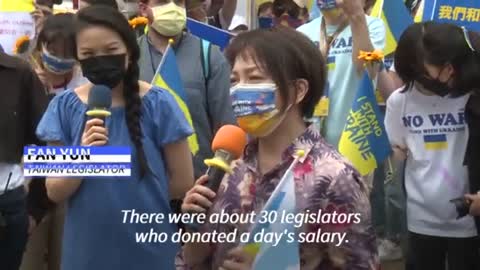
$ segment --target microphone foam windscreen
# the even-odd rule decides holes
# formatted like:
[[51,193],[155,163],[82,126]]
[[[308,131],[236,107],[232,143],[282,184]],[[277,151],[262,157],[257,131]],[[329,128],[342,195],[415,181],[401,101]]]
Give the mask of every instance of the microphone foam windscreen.
[[91,109],[97,108],[110,109],[110,108],[112,104],[112,97],[111,90],[109,87],[102,85],[97,85],[93,86],[89,93],[88,100],[88,107]]
[[217,132],[213,140],[212,145],[212,151],[214,152],[221,149],[227,151],[233,155],[234,159],[238,159],[242,155],[247,143],[247,134],[240,128],[236,126],[232,125],[225,125],[220,128]]

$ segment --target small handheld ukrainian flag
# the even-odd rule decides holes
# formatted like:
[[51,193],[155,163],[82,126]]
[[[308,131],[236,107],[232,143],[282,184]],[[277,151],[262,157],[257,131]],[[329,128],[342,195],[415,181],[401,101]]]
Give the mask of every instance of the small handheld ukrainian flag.
[[[172,94],[187,120],[192,129],[194,129],[192,118],[187,105],[187,96],[185,91],[183,85],[179,70],[176,59],[176,56],[172,46],[173,40],[171,40],[165,52],[161,62],[152,81],[152,85],[157,86],[166,90],[171,94]],[[191,151],[193,155],[196,155],[199,149],[198,139],[195,131],[188,139],[189,146]]]
[[381,18],[385,24],[386,30],[386,46],[384,50],[385,55],[389,55],[395,51],[397,46],[397,42],[404,31],[409,25],[413,24],[413,19],[405,5],[403,0],[377,0],[373,8],[372,9],[371,16]]
[[341,136],[339,143],[339,150],[342,155],[346,157],[361,174],[365,176],[370,173],[389,156],[391,152],[391,148],[385,128],[384,123],[384,118],[379,108],[374,92],[373,84],[366,70],[358,90],[351,109],[347,118],[346,125]]
[[188,18],[187,21],[187,27],[190,33],[200,38],[218,46],[222,51],[228,46],[233,35],[229,32],[201,22]]
[[[296,237],[297,233],[294,223],[281,221],[282,214],[296,213],[296,203],[294,175],[293,170],[305,153],[301,150],[297,152],[297,156],[271,195],[260,215],[259,214],[251,232],[251,238],[260,233],[267,233],[272,232],[278,235],[283,235],[281,239],[275,247],[273,243],[262,243],[254,242],[252,238],[244,247],[245,251],[256,257],[252,270],[262,270],[266,269],[285,270],[300,270],[300,265],[299,244]],[[292,237],[285,236],[286,231]]]

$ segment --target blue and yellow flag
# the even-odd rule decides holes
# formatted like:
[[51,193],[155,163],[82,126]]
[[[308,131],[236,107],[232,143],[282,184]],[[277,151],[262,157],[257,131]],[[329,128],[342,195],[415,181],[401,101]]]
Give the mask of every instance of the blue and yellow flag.
[[[257,220],[252,229],[250,241],[244,246],[244,250],[255,257],[254,264],[252,270],[262,270],[266,269],[285,270],[300,270],[300,264],[299,245],[297,237],[297,230],[294,222],[282,222],[282,214],[296,214],[296,201],[295,190],[294,169],[297,164],[304,153],[299,150],[299,155],[290,166],[271,195],[260,215],[257,216]],[[256,234],[274,233],[283,236],[277,243],[263,242],[255,242]]]
[[339,152],[352,162],[353,166],[364,176],[370,173],[389,156],[391,152],[391,148],[385,128],[384,123],[384,118],[380,110],[375,97],[373,84],[367,72],[365,72],[355,98],[354,102],[347,118],[346,125],[339,141]]
[[[185,91],[183,85],[179,70],[176,59],[176,56],[172,46],[171,47],[172,42],[171,41],[165,52],[161,62],[153,79],[152,84],[166,90],[171,94],[172,94],[186,118],[192,129],[194,129],[191,115],[188,108],[187,103],[187,96]],[[189,147],[193,155],[197,154],[199,147],[197,136],[195,132],[188,138]]]
[[215,27],[195,20],[188,18],[187,21],[187,28],[189,32],[198,37],[204,40],[206,40],[213,44],[217,45],[222,50],[226,48],[230,44],[230,39],[234,36],[229,32]]
[[405,5],[403,0],[377,0],[371,12],[371,16],[376,17],[382,18],[384,22],[386,29],[386,46],[384,50],[384,54],[388,55],[394,52],[397,46],[397,42],[404,31],[409,25],[413,24],[413,19]]

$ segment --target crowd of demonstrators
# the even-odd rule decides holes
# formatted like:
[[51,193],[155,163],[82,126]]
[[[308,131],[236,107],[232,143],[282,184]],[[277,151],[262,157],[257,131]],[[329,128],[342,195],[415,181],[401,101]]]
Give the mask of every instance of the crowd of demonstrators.
[[[145,243],[137,243],[135,232],[152,230],[172,235],[180,224],[125,224],[122,210],[131,209],[144,213],[200,212],[259,213],[294,158],[295,150],[303,149],[307,154],[294,169],[297,211],[361,213],[361,222],[333,226],[322,224],[301,227],[302,231],[347,232],[350,241],[338,246],[331,244],[300,244],[301,269],[379,269],[381,259],[400,258],[398,231],[380,232],[376,226],[378,212],[386,212],[379,204],[395,204],[397,218],[386,221],[401,229],[404,222],[401,213],[406,210],[406,269],[475,270],[480,268],[478,232],[480,228],[480,82],[477,78],[480,68],[480,35],[454,25],[431,22],[412,24],[399,39],[393,67],[367,71],[377,79],[377,87],[386,102],[385,126],[393,149],[392,162],[404,165],[394,182],[387,187],[383,165],[376,169],[375,175],[361,175],[337,151],[339,140],[365,68],[364,61],[357,59],[360,51],[383,50],[387,32],[381,19],[369,16],[375,0],[355,0],[317,1],[321,16],[311,20],[305,0],[272,0],[257,7],[258,30],[250,29],[245,18],[236,14],[236,0],[81,0],[76,14],[54,14],[53,5],[62,1],[36,1],[34,16],[36,34],[26,61],[0,52],[0,84],[8,84],[12,90],[0,101],[3,112],[0,127],[11,131],[0,134],[0,245],[0,268],[8,270],[56,269],[196,269],[201,268],[234,270],[252,269],[253,258],[235,243],[211,244]],[[131,145],[133,152],[132,176],[127,180],[94,177],[33,179],[24,183],[21,155],[23,147],[30,144],[64,146]],[[213,155],[210,145],[217,130],[225,124],[236,124],[248,133],[250,139],[242,157],[233,163],[233,173],[226,176],[216,193],[202,185],[207,181],[205,159]],[[193,129],[168,91],[151,84],[168,46],[173,46],[193,123]],[[187,17],[230,31],[235,36],[224,52],[208,41],[196,37],[186,29]],[[107,85],[112,91],[111,116],[103,121],[86,117],[88,96],[93,85]],[[202,228],[202,232],[247,232],[250,224],[208,224]],[[147,17],[147,30],[135,32],[126,20],[137,16]],[[195,131],[200,153],[192,156],[186,139]],[[406,0],[413,16],[421,11],[422,0]],[[378,203],[375,193],[381,188],[385,193],[386,201]],[[325,114],[313,114],[323,101],[328,106]],[[252,95],[260,98],[251,103]]]

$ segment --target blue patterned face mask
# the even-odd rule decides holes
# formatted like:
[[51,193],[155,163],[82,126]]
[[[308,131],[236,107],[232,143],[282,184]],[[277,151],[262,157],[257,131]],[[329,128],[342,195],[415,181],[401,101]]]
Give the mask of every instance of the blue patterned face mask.
[[76,63],[76,59],[64,59],[51,55],[45,48],[42,53],[42,60],[43,64],[47,70],[55,74],[62,75],[72,71]]
[[231,89],[230,96],[231,96],[233,109],[239,126],[240,127],[249,134],[258,137],[263,137],[273,132],[283,120],[283,119],[287,112],[281,113],[276,106],[276,90],[277,88],[275,84],[239,84]]
[[274,84],[239,84],[230,89],[230,94],[231,98],[235,116],[238,117],[257,115],[268,113],[276,109],[275,101],[276,87]]

